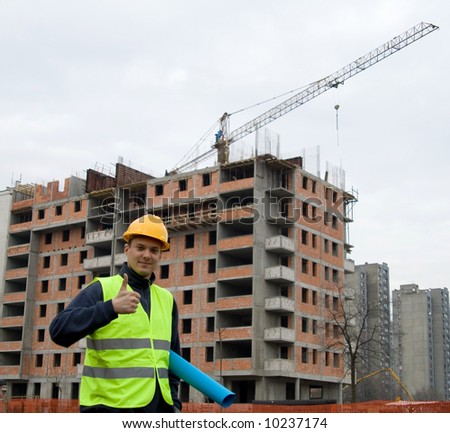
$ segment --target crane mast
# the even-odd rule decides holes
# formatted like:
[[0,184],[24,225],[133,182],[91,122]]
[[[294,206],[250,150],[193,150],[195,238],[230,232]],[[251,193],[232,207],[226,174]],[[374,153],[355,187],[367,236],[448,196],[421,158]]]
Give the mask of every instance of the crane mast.
[[220,129],[212,149],[177,169],[181,171],[207,158],[217,149],[218,163],[222,165],[228,163],[229,145],[239,140],[311,100],[330,89],[336,88],[350,78],[395,53],[439,28],[434,24],[422,22],[385,43],[332,74],[313,83],[305,89],[229,133],[229,115],[225,112],[220,119]]

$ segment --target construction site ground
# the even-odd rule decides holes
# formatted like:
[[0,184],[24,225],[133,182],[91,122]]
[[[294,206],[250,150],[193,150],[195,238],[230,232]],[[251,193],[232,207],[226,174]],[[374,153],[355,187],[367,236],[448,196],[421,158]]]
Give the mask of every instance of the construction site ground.
[[[223,408],[219,405],[214,403],[183,403],[183,413],[450,413],[450,401],[368,401],[370,402],[335,404],[303,404],[299,403],[279,404],[267,402],[263,403],[234,404],[227,408]],[[4,402],[0,402],[0,413],[79,413],[78,400],[36,399],[15,398]]]

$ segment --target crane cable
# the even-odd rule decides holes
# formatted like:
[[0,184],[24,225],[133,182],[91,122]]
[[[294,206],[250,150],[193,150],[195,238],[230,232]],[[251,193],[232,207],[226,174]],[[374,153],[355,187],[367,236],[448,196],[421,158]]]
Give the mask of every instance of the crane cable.
[[[220,120],[217,120],[208,130],[197,142],[179,161],[174,167],[179,167],[183,165],[184,161],[188,161],[192,158],[193,154],[197,151],[204,142],[211,132],[216,129],[220,124]],[[237,114],[267,103],[285,96],[301,90],[310,86],[312,83],[289,91],[274,97],[267,99],[252,105],[235,111],[227,115],[229,117],[234,114]]]
[[[189,164],[189,160],[192,159],[193,155],[200,147],[204,142],[211,132],[216,129],[220,124],[220,120],[219,118],[197,142],[179,161],[174,167],[179,167],[184,165]],[[311,86],[314,83],[310,83],[310,84],[299,87],[283,93],[279,95],[259,102],[250,106],[240,109],[228,114],[228,118],[232,115],[240,113],[270,102],[294,93],[297,93],[302,90]]]
[[219,122],[220,121],[216,121],[207,131],[185,155],[181,158],[175,166],[176,167],[182,166],[184,161],[192,159],[193,155],[200,147],[205,141],[207,137],[211,134],[212,131],[217,129]]
[[297,93],[301,90],[311,86],[313,83],[300,87],[292,90],[279,95],[262,101],[242,109],[236,111],[229,114],[229,116],[248,110],[267,103],[285,96],[291,94],[295,92]]

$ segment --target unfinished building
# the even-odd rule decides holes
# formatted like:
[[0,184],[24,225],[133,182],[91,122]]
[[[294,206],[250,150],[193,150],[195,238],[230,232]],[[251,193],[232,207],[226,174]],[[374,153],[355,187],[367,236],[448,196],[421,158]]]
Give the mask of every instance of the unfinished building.
[[[57,181],[44,186],[36,185],[27,192],[14,191],[9,215],[4,277],[0,291],[0,383],[6,386],[8,397],[77,398],[84,351],[83,340],[67,349],[55,345],[49,338],[48,327],[52,319],[92,278],[116,272],[125,259],[122,235],[128,223],[147,212],[159,215],[168,226],[171,248],[163,254],[157,282],[172,291],[178,304],[183,357],[236,393],[238,402],[261,400],[339,400],[345,372],[342,346],[330,343],[340,339],[331,311],[337,307],[346,271],[351,270],[351,261],[346,258],[348,252],[347,229],[355,196],[303,170],[301,158],[283,160],[267,154],[228,164],[154,178],[117,163],[115,177],[88,169],[86,180],[72,177],[66,180],[63,191],[59,191]],[[182,401],[204,401],[205,397],[186,383],[181,383]]]

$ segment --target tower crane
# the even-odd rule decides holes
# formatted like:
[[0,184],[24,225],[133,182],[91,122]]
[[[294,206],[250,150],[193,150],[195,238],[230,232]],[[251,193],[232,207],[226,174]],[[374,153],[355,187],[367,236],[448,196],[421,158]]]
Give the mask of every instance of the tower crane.
[[439,28],[434,24],[422,22],[392,39],[330,75],[311,84],[303,90],[229,133],[229,113],[224,113],[219,120],[220,129],[216,136],[215,144],[208,151],[184,164],[174,168],[175,173],[188,170],[200,162],[208,158],[217,151],[217,160],[220,165],[228,163],[229,147],[232,143],[237,141],[311,100],[330,89],[336,88],[350,78],[395,53]]

